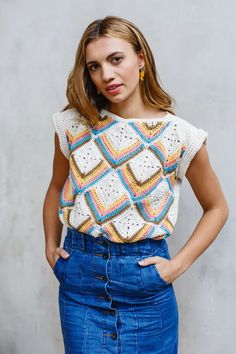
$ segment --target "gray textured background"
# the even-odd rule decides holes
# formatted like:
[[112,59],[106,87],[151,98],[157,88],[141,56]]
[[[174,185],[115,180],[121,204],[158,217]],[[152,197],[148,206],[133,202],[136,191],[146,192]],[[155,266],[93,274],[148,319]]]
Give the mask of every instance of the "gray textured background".
[[[177,0],[127,2],[123,0],[116,1],[40,1],[0,0],[1,51],[0,61],[1,89],[1,137],[0,142],[1,172],[0,176],[1,194],[0,203],[1,209],[0,326],[0,354],[63,354],[57,299],[58,283],[44,257],[44,238],[42,220],[42,205],[51,176],[54,145],[53,136],[52,113],[59,110],[66,103],[65,94],[67,76],[73,65],[75,52],[81,35],[87,25],[95,19],[110,15],[117,15],[133,21],[141,29],[152,48],[162,85],[177,101],[175,108],[177,114],[209,133],[207,146],[211,161],[220,181],[230,207],[230,218],[216,240],[184,274],[175,281],[174,285],[179,306],[180,323],[179,330],[179,354],[231,354],[236,352],[235,333],[235,288],[236,281],[235,250],[236,244],[234,203],[236,199],[234,178],[235,164],[236,111],[235,106],[236,78],[235,72],[236,52],[235,33],[236,2],[227,0],[189,1]],[[174,233],[168,240],[170,251],[173,256],[187,240],[201,215],[201,209],[186,179],[182,186],[179,216]]]

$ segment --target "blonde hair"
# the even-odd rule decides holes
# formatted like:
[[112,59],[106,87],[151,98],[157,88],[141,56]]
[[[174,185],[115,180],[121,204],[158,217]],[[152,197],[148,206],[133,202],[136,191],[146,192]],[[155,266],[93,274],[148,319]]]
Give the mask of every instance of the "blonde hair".
[[74,66],[68,77],[66,95],[69,103],[64,107],[63,111],[72,108],[76,108],[80,114],[86,118],[90,124],[97,124],[99,117],[99,111],[102,109],[108,109],[109,104],[109,100],[101,94],[97,94],[97,90],[90,77],[85,60],[85,54],[86,46],[94,39],[107,35],[125,40],[131,44],[136,53],[143,52],[145,73],[144,80],[140,82],[140,92],[144,103],[168,112],[175,114],[171,106],[173,98],[162,89],[158,81],[157,76],[158,76],[153,55],[146,40],[138,28],[131,22],[122,18],[114,16],[106,16],[105,18],[96,20],[89,24],[82,36],[77,51]]

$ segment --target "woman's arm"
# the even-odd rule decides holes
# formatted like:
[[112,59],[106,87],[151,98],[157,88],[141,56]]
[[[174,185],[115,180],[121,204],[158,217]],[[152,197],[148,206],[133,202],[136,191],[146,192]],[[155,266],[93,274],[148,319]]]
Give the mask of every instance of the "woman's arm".
[[55,146],[55,150],[53,162],[53,172],[52,176],[45,198],[43,206],[43,221],[45,237],[45,252],[49,265],[53,268],[56,261],[59,256],[60,255],[64,257],[68,254],[66,251],[59,247],[61,240],[61,234],[63,226],[58,216],[58,212],[59,200],[60,192],[64,184],[69,173],[69,163],[68,159],[64,156],[60,149],[58,137],[55,132],[54,140]]
[[203,214],[195,228],[191,236],[179,252],[172,259],[174,263],[176,263],[183,273],[206,249],[207,249],[217,236],[228,218],[229,212],[228,206],[216,175],[211,167],[207,151],[205,145],[203,145],[191,162],[186,174],[188,180],[194,193],[203,209]]
[[207,249],[217,236],[228,218],[229,212],[228,206],[218,180],[210,164],[208,153],[204,144],[203,144],[192,160],[186,173],[186,177],[188,180],[194,193],[203,209],[203,214],[189,239],[176,255],[169,261],[160,257],[151,257],[146,259],[145,265],[153,263],[158,264],[158,270],[163,278],[168,282],[172,282],[190,267],[195,260]]

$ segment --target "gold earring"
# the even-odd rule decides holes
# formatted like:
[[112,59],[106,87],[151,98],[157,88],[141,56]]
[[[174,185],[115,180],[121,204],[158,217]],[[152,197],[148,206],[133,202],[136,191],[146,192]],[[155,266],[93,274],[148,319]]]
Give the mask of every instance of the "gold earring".
[[140,68],[139,71],[139,77],[142,82],[144,79],[144,77],[145,73],[143,68]]

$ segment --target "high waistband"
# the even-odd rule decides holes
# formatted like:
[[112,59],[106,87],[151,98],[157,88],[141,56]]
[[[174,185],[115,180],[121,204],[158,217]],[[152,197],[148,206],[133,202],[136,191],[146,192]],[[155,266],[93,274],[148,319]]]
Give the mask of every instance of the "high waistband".
[[150,254],[157,251],[159,249],[164,249],[168,247],[167,243],[165,239],[158,240],[150,239],[146,239],[135,242],[129,243],[119,243],[113,242],[109,240],[103,236],[95,237],[91,235],[84,233],[68,227],[66,236],[65,241],[65,245],[66,245],[73,250],[80,250],[81,252],[92,253],[96,252],[100,250],[109,249],[109,253],[112,255],[124,256],[135,255],[140,255]]

